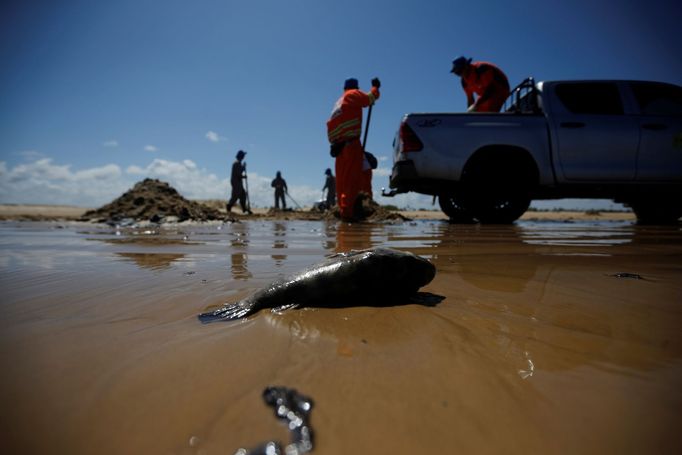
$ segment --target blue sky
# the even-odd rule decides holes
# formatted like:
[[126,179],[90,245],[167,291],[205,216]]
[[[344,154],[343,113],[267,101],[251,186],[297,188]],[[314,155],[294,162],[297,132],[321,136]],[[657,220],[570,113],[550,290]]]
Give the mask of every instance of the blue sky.
[[[658,80],[682,85],[681,8],[668,1],[575,1],[558,4],[541,1],[386,1],[266,0],[232,1],[203,0],[37,1],[5,0],[0,7],[0,202],[73,204],[94,207],[108,202],[146,176],[167,180],[185,196],[193,198],[225,198],[229,190],[229,169],[237,149],[246,150],[251,198],[256,205],[272,205],[270,181],[279,169],[298,203],[309,204],[320,197],[324,170],[334,164],[328,153],[325,123],[346,77],[357,77],[365,90],[374,75],[382,79],[382,96],[373,111],[367,148],[383,159],[374,181],[375,192],[388,184],[392,140],[403,113],[419,111],[463,112],[466,102],[458,80],[449,73],[452,59],[461,54],[500,65],[513,85],[531,74],[539,80],[597,78]],[[411,195],[381,202],[420,206],[431,199]]]

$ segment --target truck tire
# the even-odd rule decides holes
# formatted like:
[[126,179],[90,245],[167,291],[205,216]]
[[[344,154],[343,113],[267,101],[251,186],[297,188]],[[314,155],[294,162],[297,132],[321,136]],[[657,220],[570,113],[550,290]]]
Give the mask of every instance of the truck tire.
[[449,193],[443,193],[438,196],[439,205],[441,209],[450,219],[450,223],[467,224],[475,223],[473,216],[464,207],[461,200],[457,195]]
[[478,222],[485,224],[511,224],[524,214],[531,202],[531,188],[537,184],[538,175],[536,165],[527,154],[509,151],[504,153],[482,153],[472,158],[465,168],[462,176],[463,192],[462,196],[464,205]]
[[530,198],[510,188],[506,191],[502,190],[494,191],[484,191],[475,196],[472,202],[472,212],[474,216],[480,223],[487,224],[511,224],[524,214],[530,205]]
[[682,215],[682,207],[678,201],[664,201],[659,202],[661,198],[652,198],[645,200],[640,200],[634,201],[628,204],[633,210],[637,218],[637,223],[641,225],[673,225],[679,223],[679,219]]

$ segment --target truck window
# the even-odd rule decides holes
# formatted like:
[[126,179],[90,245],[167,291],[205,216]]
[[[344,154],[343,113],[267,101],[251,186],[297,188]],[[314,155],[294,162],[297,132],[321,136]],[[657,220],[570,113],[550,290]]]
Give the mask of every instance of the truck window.
[[640,109],[641,114],[646,115],[667,115],[682,116],[682,87],[669,84],[640,82],[633,82],[630,84]]
[[559,84],[556,88],[556,92],[558,97],[563,104],[571,113],[576,114],[617,115],[622,115],[624,111],[618,87],[614,83],[602,82],[596,82],[594,83],[565,83]]

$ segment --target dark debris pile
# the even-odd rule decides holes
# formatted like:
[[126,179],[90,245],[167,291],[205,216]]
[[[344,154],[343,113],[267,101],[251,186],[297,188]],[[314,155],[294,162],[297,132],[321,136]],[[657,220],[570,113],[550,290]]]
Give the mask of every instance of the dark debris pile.
[[97,209],[86,212],[82,217],[83,221],[114,222],[126,219],[139,221],[146,220],[153,222],[162,222],[170,220],[181,221],[191,220],[196,221],[219,220],[225,219],[225,215],[215,208],[207,206],[198,202],[187,200],[167,183],[156,179],[146,179],[137,183],[134,187],[112,202]]
[[[363,221],[373,223],[395,222],[410,221],[410,219],[396,212],[388,210],[380,205],[363,192],[358,197],[356,201],[354,212],[356,216],[356,221]],[[340,211],[338,206],[335,206],[325,213],[325,219],[329,220],[340,219]]]

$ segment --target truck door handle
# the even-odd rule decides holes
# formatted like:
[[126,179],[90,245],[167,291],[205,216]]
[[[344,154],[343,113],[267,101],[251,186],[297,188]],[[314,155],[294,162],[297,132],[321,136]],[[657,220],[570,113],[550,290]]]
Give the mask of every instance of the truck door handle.
[[581,128],[585,127],[585,123],[581,122],[564,122],[560,123],[560,126],[564,128],[573,128],[571,129]]
[[667,129],[667,125],[658,123],[649,123],[647,124],[642,124],[641,127],[642,129],[653,130],[658,131]]

